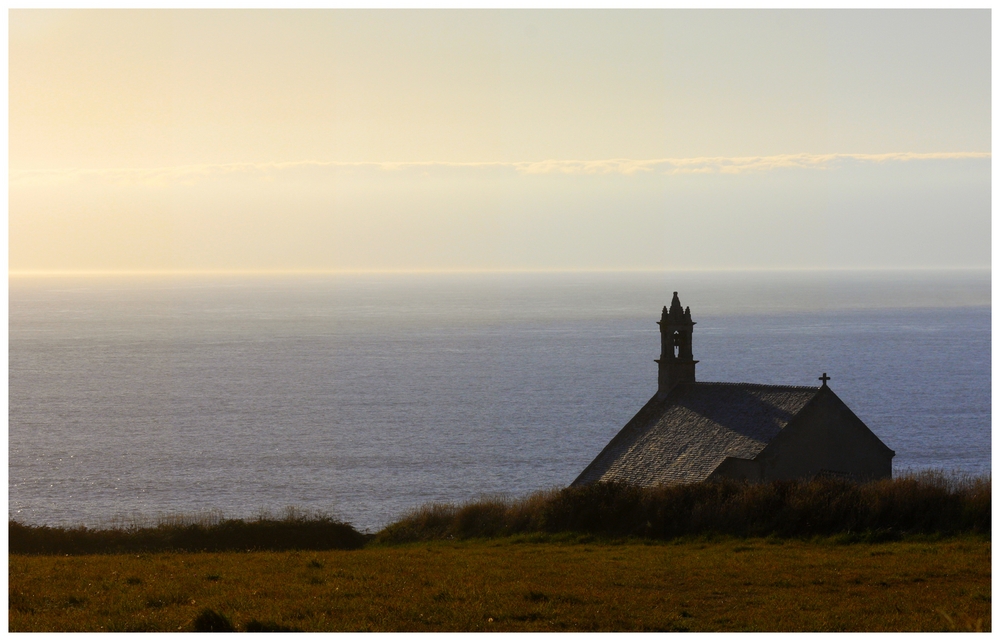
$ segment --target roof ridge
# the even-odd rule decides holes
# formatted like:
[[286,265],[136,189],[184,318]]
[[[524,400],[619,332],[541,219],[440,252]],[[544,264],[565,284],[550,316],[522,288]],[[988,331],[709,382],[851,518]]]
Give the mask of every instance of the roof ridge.
[[818,391],[822,387],[816,386],[782,385],[778,384],[763,384],[757,383],[735,382],[695,381],[693,385],[712,385],[721,386],[744,387],[763,387],[776,388],[797,389]]

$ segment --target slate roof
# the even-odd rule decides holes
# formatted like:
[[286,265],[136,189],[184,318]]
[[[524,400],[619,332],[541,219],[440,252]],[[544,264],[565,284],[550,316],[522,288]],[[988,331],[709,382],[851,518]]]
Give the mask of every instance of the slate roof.
[[583,485],[600,481],[620,481],[643,486],[700,482],[706,479],[726,457],[753,459],[819,391],[818,387],[781,386],[738,383],[699,383],[678,384],[662,400],[654,396],[621,430],[572,484]]

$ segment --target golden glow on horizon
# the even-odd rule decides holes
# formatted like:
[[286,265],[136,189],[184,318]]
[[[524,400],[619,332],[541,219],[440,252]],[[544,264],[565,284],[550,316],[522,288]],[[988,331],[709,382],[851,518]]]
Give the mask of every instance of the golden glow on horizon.
[[23,170],[10,172],[12,184],[41,184],[80,180],[89,177],[98,177],[118,182],[156,183],[191,180],[242,173],[263,174],[305,168],[358,168],[394,171],[443,168],[462,169],[510,169],[521,174],[539,175],[548,174],[630,174],[655,172],[670,175],[684,173],[742,173],[794,168],[827,169],[840,162],[884,163],[943,160],[991,159],[991,152],[940,152],[930,153],[895,152],[879,154],[787,154],[779,156],[671,158],[656,159],[556,160],[509,162],[492,161],[464,162],[433,161],[331,162],[310,160],[302,161],[252,163],[248,162],[213,165],[194,165],[170,167],[135,168]]

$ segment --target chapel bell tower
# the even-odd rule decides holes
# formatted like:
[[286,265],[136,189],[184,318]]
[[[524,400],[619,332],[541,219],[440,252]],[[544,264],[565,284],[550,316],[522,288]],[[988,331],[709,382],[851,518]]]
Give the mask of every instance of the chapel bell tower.
[[695,366],[698,361],[693,359],[692,346],[693,322],[691,318],[690,308],[682,309],[677,292],[674,292],[670,308],[663,307],[661,320],[657,323],[660,327],[661,337],[661,356],[656,361],[659,367],[658,378],[658,395],[666,395],[677,383],[695,383]]

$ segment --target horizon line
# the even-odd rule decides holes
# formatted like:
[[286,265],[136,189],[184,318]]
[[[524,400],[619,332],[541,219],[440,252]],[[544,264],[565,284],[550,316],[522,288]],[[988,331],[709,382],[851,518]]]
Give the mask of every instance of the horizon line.
[[991,271],[991,266],[912,266],[852,267],[735,267],[713,268],[613,268],[491,269],[359,269],[265,270],[8,270],[8,278],[84,277],[201,276],[324,276],[375,275],[441,275],[564,274],[691,273],[764,272],[779,273],[802,272],[922,272]]

